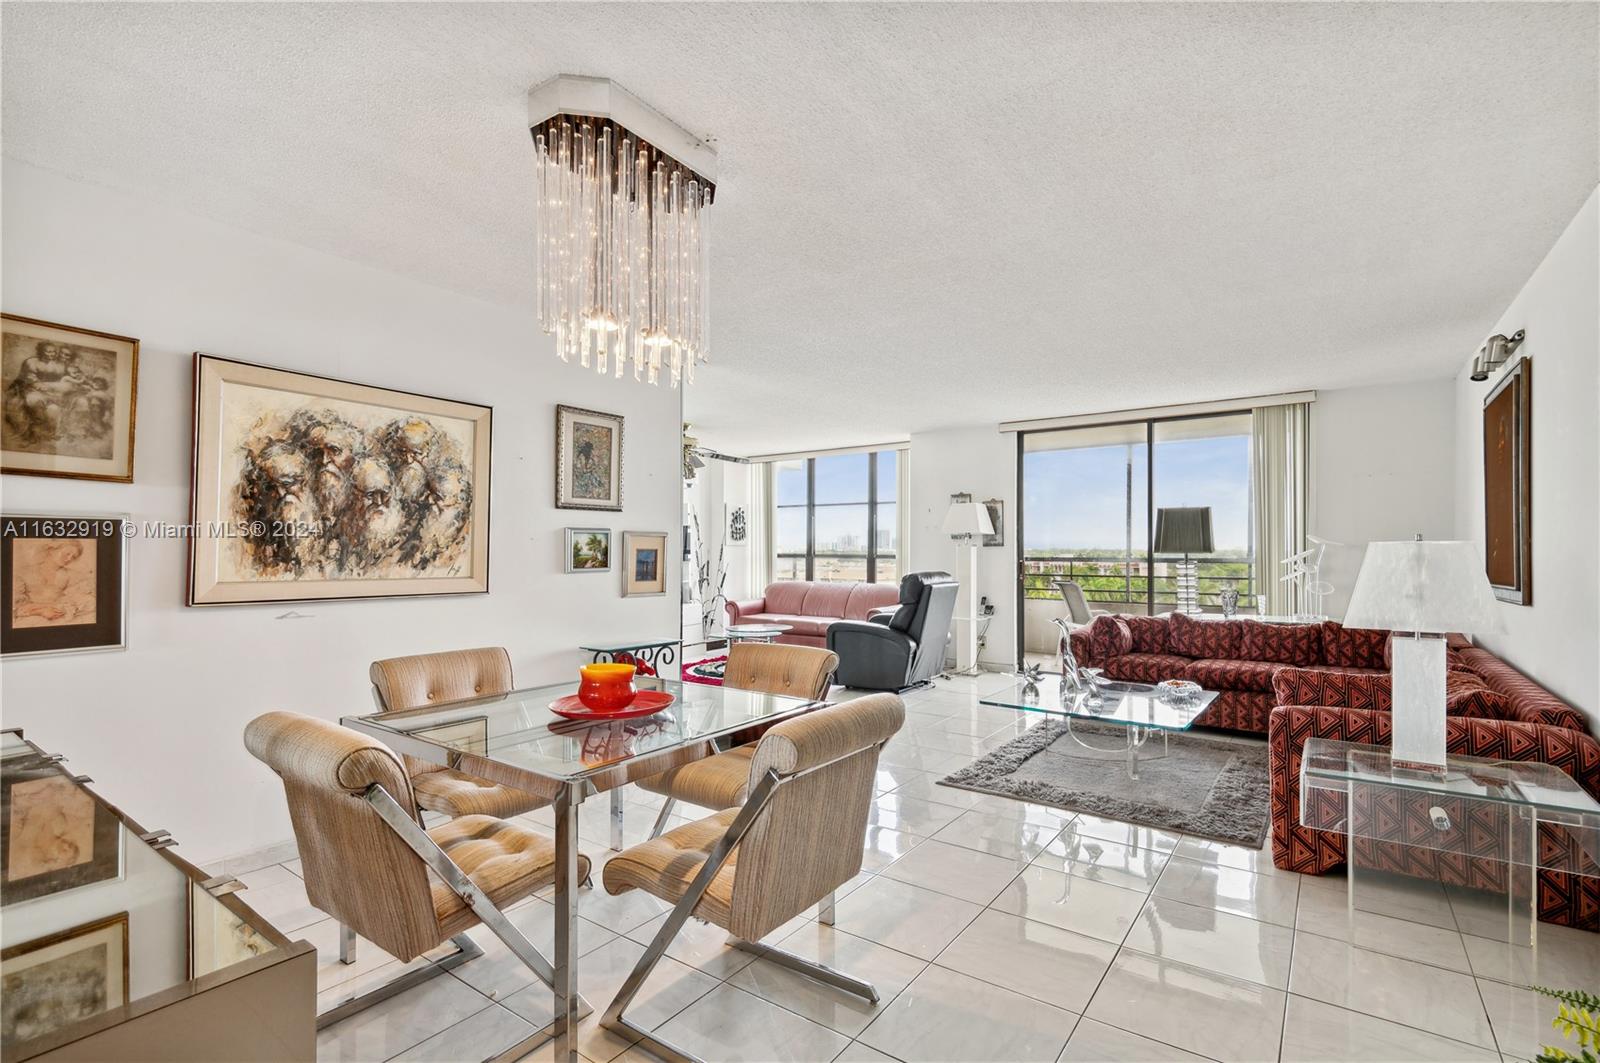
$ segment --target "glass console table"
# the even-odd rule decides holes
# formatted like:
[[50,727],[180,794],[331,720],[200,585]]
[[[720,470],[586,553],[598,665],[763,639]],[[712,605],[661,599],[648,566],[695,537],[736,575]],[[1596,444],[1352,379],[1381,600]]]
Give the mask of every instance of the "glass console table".
[[210,877],[172,852],[174,841],[166,831],[147,831],[88,787],[89,779],[65,770],[62,757],[42,750],[15,728],[0,732],[0,972],[5,991],[0,1000],[0,1054],[8,1061],[71,1059],[162,1059],[315,1060],[316,951],[309,943],[290,941],[234,895],[243,886],[227,876]]
[[[1539,762],[1449,756],[1443,772],[1416,770],[1392,765],[1389,749],[1328,739],[1310,739],[1302,755],[1300,778],[1300,818],[1302,826],[1345,834],[1350,926],[1354,934],[1358,913],[1366,910],[1360,898],[1361,881],[1380,872],[1360,866],[1354,857],[1360,840],[1383,842],[1503,865],[1506,884],[1506,942],[1531,948],[1536,946],[1538,873],[1542,869],[1600,878],[1600,804],[1559,767]],[[1564,830],[1575,844],[1541,844],[1541,829]]]
[[[1088,751],[1125,757],[1130,778],[1138,780],[1141,751],[1151,737],[1161,736],[1163,757],[1167,751],[1167,738],[1173,731],[1187,731],[1197,717],[1220,695],[1214,691],[1200,691],[1189,698],[1175,699],[1163,695],[1151,684],[1101,680],[1096,688],[1079,690],[1061,684],[1056,676],[1048,676],[1035,685],[1020,679],[1011,687],[981,698],[980,704],[1063,716],[1068,734],[1080,746]],[[1123,742],[1108,749],[1087,741],[1085,735],[1073,731],[1073,720],[1115,725],[1121,727]]]

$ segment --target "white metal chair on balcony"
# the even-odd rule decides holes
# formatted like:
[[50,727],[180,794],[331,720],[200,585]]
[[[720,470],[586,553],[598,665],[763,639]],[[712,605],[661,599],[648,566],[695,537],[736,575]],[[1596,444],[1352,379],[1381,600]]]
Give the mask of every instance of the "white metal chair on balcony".
[[1091,608],[1080,584],[1074,580],[1057,579],[1051,580],[1068,609],[1068,618],[1073,625],[1082,626],[1092,623],[1096,611]]

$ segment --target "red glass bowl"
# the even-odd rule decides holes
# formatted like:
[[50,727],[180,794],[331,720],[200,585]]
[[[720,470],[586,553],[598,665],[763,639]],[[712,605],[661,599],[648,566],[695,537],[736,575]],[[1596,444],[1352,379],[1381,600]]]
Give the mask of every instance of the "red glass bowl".
[[580,682],[577,695],[582,704],[593,710],[616,710],[625,708],[633,702],[637,692],[634,680],[636,669],[632,663],[593,663],[580,666]]
[[672,692],[647,690],[637,692],[631,703],[619,709],[593,709],[583,704],[578,695],[570,695],[552,702],[548,706],[552,712],[568,719],[579,720],[620,720],[651,715],[668,707],[676,700]]

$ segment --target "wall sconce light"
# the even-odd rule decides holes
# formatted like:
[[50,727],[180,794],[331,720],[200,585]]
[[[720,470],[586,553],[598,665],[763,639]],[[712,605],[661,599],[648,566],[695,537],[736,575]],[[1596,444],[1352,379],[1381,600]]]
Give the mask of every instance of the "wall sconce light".
[[1489,380],[1489,375],[1506,363],[1525,338],[1525,330],[1518,330],[1510,337],[1500,334],[1490,337],[1475,357],[1470,380],[1477,382]]

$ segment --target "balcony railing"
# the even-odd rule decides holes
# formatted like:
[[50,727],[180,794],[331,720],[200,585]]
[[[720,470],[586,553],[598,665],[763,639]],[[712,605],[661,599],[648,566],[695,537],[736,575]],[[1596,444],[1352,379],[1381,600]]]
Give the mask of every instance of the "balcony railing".
[[[1026,599],[1060,599],[1055,580],[1071,580],[1080,584],[1089,603],[1130,611],[1127,607],[1148,608],[1152,588],[1157,609],[1176,605],[1176,564],[1182,558],[1157,556],[1150,566],[1142,559],[1131,560],[1119,555],[1032,555],[1023,560],[1023,584]],[[1231,586],[1239,591],[1241,610],[1255,609],[1254,557],[1196,559],[1199,598],[1201,606],[1220,609],[1220,592]],[[1151,567],[1154,571],[1153,585],[1147,578]]]

